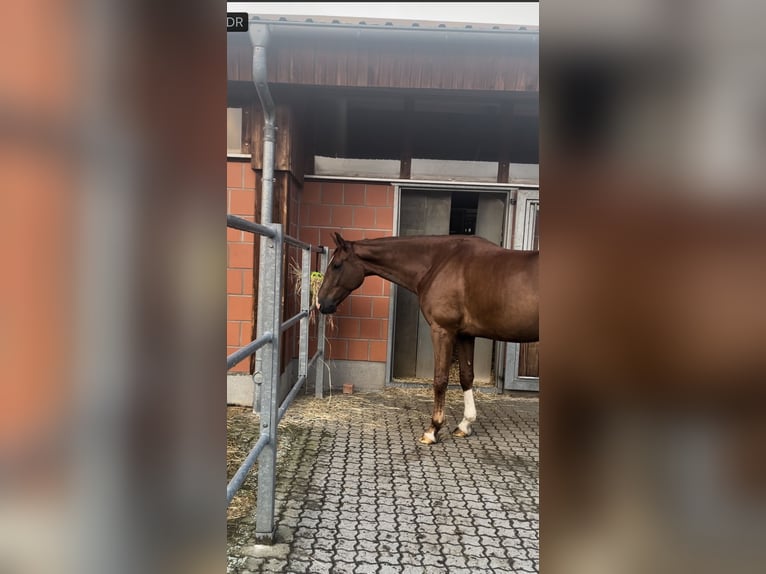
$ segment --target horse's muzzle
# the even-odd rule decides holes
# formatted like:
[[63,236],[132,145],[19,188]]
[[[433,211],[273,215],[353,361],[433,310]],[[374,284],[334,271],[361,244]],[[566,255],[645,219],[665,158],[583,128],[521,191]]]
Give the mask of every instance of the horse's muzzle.
[[337,309],[337,304],[333,302],[328,302],[320,302],[318,307],[321,313],[326,314],[334,314]]

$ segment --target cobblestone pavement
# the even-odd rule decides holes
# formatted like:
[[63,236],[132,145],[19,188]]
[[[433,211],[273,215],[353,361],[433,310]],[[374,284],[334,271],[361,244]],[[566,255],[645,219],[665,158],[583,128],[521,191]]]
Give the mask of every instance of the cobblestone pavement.
[[[538,572],[538,401],[534,398],[520,398],[476,392],[477,419],[472,437],[456,439],[449,433],[462,418],[463,403],[461,391],[447,391],[447,421],[437,445],[425,446],[417,442],[429,422],[432,403],[430,389],[389,389],[380,393],[337,395],[325,400],[301,396],[288,411],[279,428],[276,513],[277,541],[272,547],[252,544],[257,467],[229,508],[228,535],[229,544],[228,573],[272,572],[359,573],[501,573]],[[257,437],[257,418],[247,409],[229,407],[229,477]]]

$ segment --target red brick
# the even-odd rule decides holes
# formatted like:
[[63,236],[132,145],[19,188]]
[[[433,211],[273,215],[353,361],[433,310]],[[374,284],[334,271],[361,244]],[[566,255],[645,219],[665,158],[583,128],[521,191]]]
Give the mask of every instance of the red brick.
[[390,198],[392,194],[389,193],[389,186],[367,185],[366,190],[366,205],[371,206],[391,206],[392,204]]
[[369,346],[367,341],[350,340],[348,343],[348,360],[357,360],[368,361],[368,348]]
[[370,318],[372,315],[372,299],[369,297],[360,296],[355,294],[349,297],[351,308],[350,314],[355,317],[364,318]]
[[387,342],[384,340],[380,341],[370,341],[369,346],[369,361],[378,362],[385,362],[387,353]]
[[379,230],[365,229],[364,232],[364,239],[374,239],[378,238],[391,236],[391,230]]
[[249,320],[248,322],[241,322],[240,325],[241,330],[240,333],[240,345],[243,346],[250,343],[253,339],[253,328],[252,324]]
[[348,346],[347,341],[338,339],[328,339],[326,342],[325,351],[326,359],[346,360],[348,357],[348,352],[347,350]]
[[252,164],[248,163],[249,164],[243,164],[244,182],[244,187],[248,189],[256,189],[256,172],[252,168]]
[[302,241],[309,244],[314,245],[319,245],[319,229],[314,227],[300,227],[298,234],[298,238]]
[[359,337],[359,319],[342,316],[337,318],[337,324],[338,328],[337,335],[339,338],[350,339]]
[[344,184],[344,203],[347,205],[365,205],[365,188],[364,184]]
[[331,183],[322,183],[322,191],[321,195],[323,204],[344,204],[343,197],[344,197],[343,190],[343,184],[331,182]]
[[374,227],[380,229],[393,230],[393,208],[389,207],[379,207],[375,209],[375,223]]
[[243,237],[243,232],[237,229],[227,227],[227,241],[232,242],[241,242]]
[[341,234],[343,238],[349,241],[356,241],[364,239],[364,234],[363,230],[355,229],[344,229],[346,230],[341,230]]
[[253,301],[253,297],[249,296],[243,296],[229,295],[227,298],[227,320],[252,321]]
[[384,318],[388,318],[389,303],[389,299],[386,297],[373,298],[373,308],[372,313],[373,317]]
[[381,339],[380,323],[381,319],[359,319],[360,327],[360,338],[365,339]]
[[236,347],[240,345],[240,328],[241,322],[229,321],[227,323],[227,345]]
[[242,277],[242,271],[237,269],[227,269],[227,294],[241,294],[243,286]]
[[[235,365],[229,372],[249,373],[250,369],[250,357],[247,357]],[[237,347],[227,347],[227,355],[230,355],[238,349]]]
[[309,213],[308,224],[314,226],[327,226],[331,225],[332,215],[331,217],[332,211],[329,206],[317,205],[311,205]]
[[242,277],[243,293],[252,295],[254,292],[253,277],[253,273],[252,269],[246,269],[242,271]]
[[229,257],[228,262],[228,266],[234,268],[244,268],[251,269],[254,261],[254,246],[251,244],[241,243],[243,244],[228,244],[228,253]]
[[348,229],[339,229],[335,227],[327,227],[319,230],[320,234],[320,244],[330,247],[331,249],[335,249],[334,233],[339,232],[343,238],[349,241],[356,241],[364,238],[362,230]]
[[333,228],[322,228],[317,230],[319,234],[319,245],[327,246],[331,251],[330,255],[332,255],[332,250],[335,249],[335,243],[333,239],[333,233],[339,230]]
[[253,215],[255,212],[255,192],[251,190],[230,190],[229,213],[233,215]]
[[301,203],[316,204],[321,203],[321,190],[322,184],[319,182],[313,182],[305,181],[301,196]]
[[239,162],[227,162],[227,188],[241,188],[243,185],[243,164]]
[[380,277],[376,276],[367,276],[359,290],[359,294],[368,295],[379,296],[383,294],[383,284],[387,281]]
[[300,206],[299,215],[299,219],[301,226],[309,225],[310,214],[311,208],[311,204],[305,203]]
[[353,208],[349,206],[332,206],[332,225],[339,227],[353,227]]
[[375,228],[375,208],[363,207],[354,207],[354,226],[358,228]]

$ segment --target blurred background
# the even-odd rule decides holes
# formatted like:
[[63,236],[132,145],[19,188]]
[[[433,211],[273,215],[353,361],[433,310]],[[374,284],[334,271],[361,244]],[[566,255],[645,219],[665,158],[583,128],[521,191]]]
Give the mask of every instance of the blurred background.
[[[4,5],[0,36],[3,76],[0,87],[0,220],[3,273],[0,322],[0,572],[213,572],[225,569],[225,301],[225,7],[208,3],[31,2]],[[544,277],[541,353],[541,569],[546,572],[761,572],[766,556],[766,429],[764,381],[766,362],[765,248],[766,67],[762,65],[764,4],[755,2],[548,2],[541,5],[541,174]]]
[[0,26],[2,77],[0,81],[0,205],[3,288],[0,306],[0,572],[212,572],[225,570],[225,374],[222,356],[225,343],[225,106],[225,5],[201,3],[33,2],[4,5]]
[[763,569],[766,530],[766,425],[764,396],[766,309],[760,299],[766,290],[765,240],[766,70],[759,62],[764,46],[758,23],[765,21],[762,2],[579,2],[575,4],[551,1],[541,4],[541,215],[543,264],[541,338],[541,572],[755,572]]

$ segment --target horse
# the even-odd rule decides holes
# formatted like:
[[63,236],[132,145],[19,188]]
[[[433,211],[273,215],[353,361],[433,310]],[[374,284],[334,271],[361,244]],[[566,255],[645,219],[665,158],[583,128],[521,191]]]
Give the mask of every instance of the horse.
[[525,251],[504,249],[481,237],[460,235],[387,237],[354,241],[345,240],[338,232],[333,237],[336,246],[317,295],[316,306],[322,314],[332,314],[348,295],[361,286],[366,276],[377,275],[416,294],[422,314],[430,326],[434,355],[434,399],[431,423],[420,439],[421,444],[437,444],[439,431],[444,423],[444,404],[453,352],[456,348],[459,364],[460,383],[464,400],[464,416],[452,436],[467,437],[471,435],[476,412],[473,394],[473,366],[475,337],[516,343],[537,342],[539,337],[539,251]]

